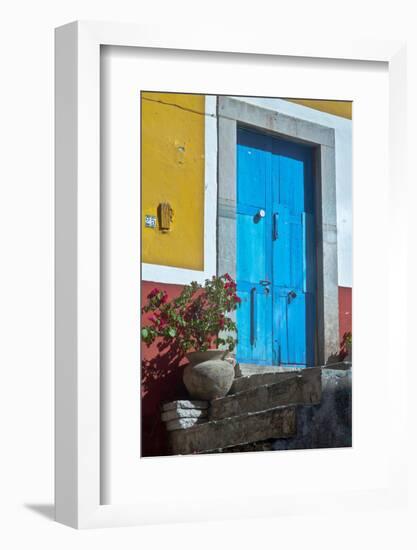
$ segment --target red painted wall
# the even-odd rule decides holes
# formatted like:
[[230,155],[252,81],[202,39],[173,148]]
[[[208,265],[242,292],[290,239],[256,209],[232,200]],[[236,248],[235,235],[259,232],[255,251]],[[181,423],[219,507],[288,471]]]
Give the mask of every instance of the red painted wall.
[[344,333],[348,332],[352,332],[352,288],[346,287],[339,287],[339,327],[340,339],[342,340]]
[[[160,353],[155,344],[148,348],[141,342],[141,366],[142,446],[142,456],[159,456],[167,454],[167,434],[163,423],[160,418],[161,414],[161,402],[188,397],[182,381],[182,365],[188,362],[174,357],[168,352]],[[155,287],[167,291],[169,299],[177,297],[182,289],[182,285],[176,285],[142,281],[141,288],[141,303],[145,304],[148,293]],[[149,313],[142,316],[142,323],[146,322]]]

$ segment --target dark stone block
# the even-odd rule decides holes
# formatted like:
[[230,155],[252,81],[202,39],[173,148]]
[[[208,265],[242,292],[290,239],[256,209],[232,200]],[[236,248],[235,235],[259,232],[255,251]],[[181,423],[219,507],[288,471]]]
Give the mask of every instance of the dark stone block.
[[297,435],[292,438],[276,440],[273,445],[274,450],[306,449],[311,448],[327,448],[352,447],[352,374],[351,369],[338,369],[324,368],[322,372],[322,396],[320,404],[308,406],[298,406],[297,411]]

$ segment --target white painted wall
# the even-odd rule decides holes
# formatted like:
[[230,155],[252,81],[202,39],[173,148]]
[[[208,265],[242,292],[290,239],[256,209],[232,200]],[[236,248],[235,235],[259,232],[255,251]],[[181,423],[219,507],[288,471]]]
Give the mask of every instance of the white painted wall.
[[[245,102],[251,103],[268,109],[277,110],[282,113],[326,126],[335,129],[336,163],[337,218],[338,244],[338,276],[339,286],[352,287],[352,121],[347,119],[319,111],[283,100],[270,98],[244,98]],[[234,98],[243,101],[241,97]]]

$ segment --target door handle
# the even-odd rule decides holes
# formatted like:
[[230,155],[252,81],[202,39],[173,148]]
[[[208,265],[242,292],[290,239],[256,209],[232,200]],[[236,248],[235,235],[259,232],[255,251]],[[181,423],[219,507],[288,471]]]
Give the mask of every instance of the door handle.
[[293,290],[292,290],[288,292],[288,302],[292,302],[290,301],[293,300],[297,295],[297,293]]
[[256,287],[253,287],[250,292],[250,343],[253,348],[256,344]]
[[274,213],[273,216],[273,240],[277,240],[279,236],[278,228],[279,220],[279,213]]
[[269,294],[270,289],[269,288],[270,284],[271,286],[271,281],[267,280],[260,280],[259,283],[264,289],[265,294]]

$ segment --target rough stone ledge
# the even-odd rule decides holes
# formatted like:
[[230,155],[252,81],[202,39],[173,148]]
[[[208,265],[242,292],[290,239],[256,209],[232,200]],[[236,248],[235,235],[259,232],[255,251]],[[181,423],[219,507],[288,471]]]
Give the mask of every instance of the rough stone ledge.
[[318,373],[319,367],[311,367],[313,368],[297,369],[290,369],[285,371],[279,370],[272,371],[268,368],[267,372],[255,372],[251,374],[235,378],[230,391],[228,395],[248,390],[255,387],[267,384],[272,384],[296,377],[301,375],[303,377],[313,376]]
[[219,420],[225,418],[269,409],[280,406],[307,404],[316,404],[320,402],[321,396],[321,369],[310,369],[303,374],[296,373],[289,377],[275,383],[252,387],[244,391],[221,398],[212,401],[209,413],[210,420]]
[[206,418],[179,418],[166,422],[166,429],[170,432],[176,430],[186,430],[195,426],[195,425],[207,422]]
[[283,373],[287,374],[291,372],[297,372],[306,369],[302,369],[296,365],[290,365],[285,367],[279,366],[266,366],[254,364],[241,363],[237,363],[235,369],[237,379],[238,377],[254,375],[270,373],[272,374]]
[[170,433],[170,441],[172,454],[192,454],[216,450],[273,438],[287,438],[296,435],[296,407],[279,407],[254,413],[249,413],[221,420],[207,422],[185,430],[178,430]]

